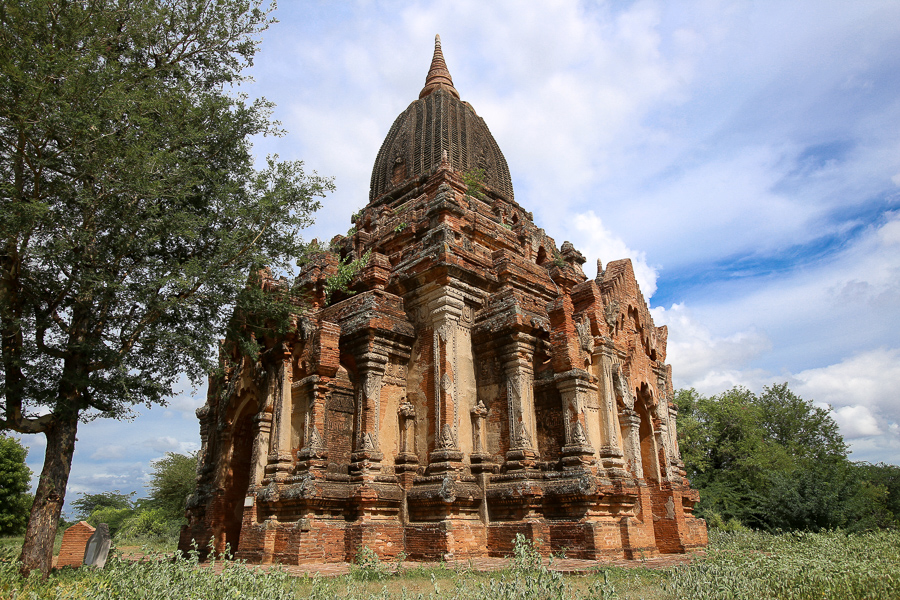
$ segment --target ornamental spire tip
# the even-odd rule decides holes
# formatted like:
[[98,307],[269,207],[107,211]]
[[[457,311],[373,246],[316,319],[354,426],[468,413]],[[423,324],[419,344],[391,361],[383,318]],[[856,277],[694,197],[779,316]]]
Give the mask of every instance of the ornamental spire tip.
[[419,98],[423,98],[437,89],[442,87],[458,99],[460,97],[458,92],[453,85],[452,79],[442,53],[440,36],[436,34],[434,53],[430,69],[426,78],[425,85],[420,93]]

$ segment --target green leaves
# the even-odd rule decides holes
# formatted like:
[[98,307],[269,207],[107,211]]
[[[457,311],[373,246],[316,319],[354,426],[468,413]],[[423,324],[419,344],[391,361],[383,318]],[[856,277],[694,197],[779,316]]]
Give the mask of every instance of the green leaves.
[[345,290],[351,281],[366,265],[370,257],[371,251],[367,251],[363,256],[357,259],[352,259],[349,257],[342,259],[338,262],[338,272],[326,279],[325,286],[325,290],[326,302],[330,300],[333,294],[337,291]]
[[162,402],[185,366],[193,379],[200,382],[212,366],[216,346],[251,271],[266,266],[278,274],[290,272],[293,262],[306,251],[300,231],[309,225],[323,195],[333,188],[332,180],[305,173],[301,162],[282,162],[271,156],[262,170],[254,170],[250,136],[281,133],[265,98],[252,101],[226,87],[243,80],[242,70],[251,64],[260,34],[273,20],[258,0],[222,0],[214,3],[185,0],[98,0],[90,3],[29,0],[3,3],[0,16],[0,120],[0,243],[5,249],[0,281],[0,320],[17,346],[4,348],[7,371],[22,381],[21,400],[36,407],[57,405],[65,381],[78,410],[113,416],[127,414],[129,404]]
[[[261,34],[273,20],[264,0],[0,0],[0,359],[0,429],[56,435],[62,422],[129,415],[133,405],[163,403],[184,371],[196,384],[214,367],[219,338],[227,337],[231,317],[250,278],[266,266],[277,275],[287,273],[307,249],[301,235],[332,180],[304,173],[302,162],[281,162],[270,156],[264,169],[255,170],[250,141],[253,135],[281,135],[279,124],[271,119],[272,104],[264,99],[252,100],[230,88],[246,78],[242,70],[251,65]],[[72,449],[46,458],[58,483],[39,487],[34,505],[56,513],[31,521],[56,524],[60,503],[47,503],[47,495],[68,477]],[[283,330],[301,306],[277,293],[267,300],[258,296],[268,330]],[[27,570],[36,565],[39,545],[43,570],[48,569],[49,530],[39,540],[32,534],[26,543]],[[247,344],[253,331],[239,330]]]
[[0,435],[0,536],[17,535],[24,531],[32,499],[28,492],[31,479],[31,472],[26,464],[27,450],[15,439],[11,437]]
[[147,505],[157,508],[165,519],[183,521],[187,497],[195,491],[197,472],[197,454],[184,455],[167,451],[164,457],[153,462],[150,482],[148,486],[150,490],[150,500]]
[[679,410],[678,431],[679,445],[689,478],[701,494],[700,513],[723,523],[734,519],[746,525],[774,530],[820,530],[839,527],[862,530],[878,527],[897,527],[900,516],[900,477],[892,477],[891,465],[853,464],[847,458],[847,447],[829,411],[797,396],[784,384],[767,386],[759,396],[741,387],[707,398],[692,389],[677,391],[675,400]]

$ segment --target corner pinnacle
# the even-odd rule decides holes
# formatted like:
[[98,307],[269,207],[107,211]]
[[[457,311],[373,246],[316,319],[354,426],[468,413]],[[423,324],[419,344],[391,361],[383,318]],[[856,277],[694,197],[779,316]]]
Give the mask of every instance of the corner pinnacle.
[[441,48],[440,35],[435,35],[435,49],[430,69],[426,78],[425,85],[420,93],[419,98],[423,98],[431,93],[440,87],[444,88],[459,100],[460,95],[453,85],[452,79],[444,59]]

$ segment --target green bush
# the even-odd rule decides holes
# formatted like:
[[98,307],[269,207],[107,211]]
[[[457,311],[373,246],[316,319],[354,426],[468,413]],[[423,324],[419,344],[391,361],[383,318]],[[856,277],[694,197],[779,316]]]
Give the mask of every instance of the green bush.
[[171,528],[170,521],[163,509],[147,509],[133,514],[123,521],[117,535],[121,539],[135,539],[145,537],[157,537],[164,536],[170,533]]
[[130,508],[123,508],[103,507],[97,509],[88,517],[87,522],[91,525],[95,527],[102,523],[107,523],[111,536],[115,536],[118,531],[125,522],[134,515],[134,509]]
[[725,520],[719,512],[712,510],[707,511],[706,521],[710,530],[717,529],[726,532],[749,532],[751,529],[742,524],[738,519],[732,517],[727,520]]
[[381,561],[376,552],[368,546],[360,546],[357,551],[354,563],[350,567],[350,574],[352,578],[365,581],[370,581],[383,579],[389,575],[388,569]]

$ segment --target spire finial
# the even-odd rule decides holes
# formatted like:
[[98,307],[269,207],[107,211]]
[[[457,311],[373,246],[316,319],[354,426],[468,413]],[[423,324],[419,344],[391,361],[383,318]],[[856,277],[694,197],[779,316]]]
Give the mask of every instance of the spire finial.
[[459,94],[453,85],[452,79],[442,54],[440,36],[436,34],[434,53],[430,69],[426,79],[425,85],[420,93],[419,98],[423,98],[431,93],[439,87],[443,87],[459,100]]

